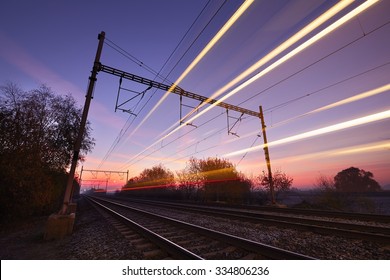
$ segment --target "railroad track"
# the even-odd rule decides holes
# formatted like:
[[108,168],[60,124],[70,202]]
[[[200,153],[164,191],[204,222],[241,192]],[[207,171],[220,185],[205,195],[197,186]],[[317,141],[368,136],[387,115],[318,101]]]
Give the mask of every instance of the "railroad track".
[[186,259],[315,259],[308,256],[231,235],[167,217],[142,210],[115,202],[100,198],[85,196],[89,201],[107,213],[117,221],[116,227],[121,229],[122,233],[139,243],[143,243],[145,247],[154,246],[154,257],[161,258]]
[[[187,212],[231,219],[243,222],[260,223],[265,225],[292,228],[299,230],[308,231],[321,234],[342,236],[342,237],[366,240],[386,244],[390,244],[390,227],[385,227],[352,223],[348,222],[330,221],[310,218],[313,213],[308,211],[310,217],[299,217],[280,215],[276,215],[268,212],[262,213],[244,210],[230,209],[216,207],[179,204],[159,201],[137,200],[131,200],[132,204],[137,203],[163,207]],[[377,219],[384,223],[390,223],[390,216],[374,215],[374,217],[381,216]],[[363,217],[365,221],[371,215],[358,214],[358,220]],[[347,220],[352,217],[349,212]],[[331,216],[326,213],[326,217]],[[288,213],[285,209],[284,213]]]
[[[390,223],[390,216],[388,215],[374,214],[358,213],[335,211],[323,210],[311,209],[289,208],[266,206],[237,205],[230,205],[229,208],[238,208],[239,210],[258,211],[273,213],[288,214],[292,214],[299,215],[320,217],[335,218],[350,220],[365,221],[371,222],[386,223]],[[221,208],[221,204],[215,203],[210,203],[205,207],[217,208]]]

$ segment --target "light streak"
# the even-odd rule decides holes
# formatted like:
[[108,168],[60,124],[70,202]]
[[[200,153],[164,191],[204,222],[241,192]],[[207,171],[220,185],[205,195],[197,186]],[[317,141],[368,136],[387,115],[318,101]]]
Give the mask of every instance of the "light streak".
[[344,99],[322,107],[316,109],[298,116],[282,121],[279,122],[273,125],[272,126],[272,127],[276,127],[287,123],[297,119],[303,117],[307,116],[311,114],[320,112],[350,103],[382,93],[390,90],[390,84],[386,84],[386,85],[355,95],[349,98]]
[[[366,98],[371,97],[375,95],[383,93],[390,90],[390,84],[386,84],[386,85],[367,91],[339,101],[333,103],[302,114],[298,116],[281,121],[276,123],[271,126],[273,128],[283,125],[299,118],[305,117],[311,114],[320,112],[340,106],[348,104]],[[233,138],[225,141],[223,144],[226,144],[238,141],[238,140],[253,136],[260,133],[256,131],[254,132],[250,132],[244,135],[240,136],[240,138]]]
[[[258,69],[292,45],[301,39],[320,25],[332,17],[347,6],[351,4],[354,0],[350,0],[346,1],[342,1],[335,5],[310,23],[270,52],[255,63],[220,89],[213,93],[211,97],[202,104],[198,106],[180,120],[182,121],[207,104],[208,104],[209,100],[214,99],[218,97],[224,92],[243,79]],[[164,134],[175,126],[174,124],[162,133],[160,135]]]
[[122,191],[126,191],[145,190],[155,189],[170,188],[175,188],[179,189],[181,186],[186,185],[197,186],[205,184],[210,184],[231,182],[238,181],[241,179],[239,178],[228,178],[226,179],[213,180],[199,181],[189,181],[182,184],[176,182],[172,184],[149,185],[142,186],[126,187],[125,186],[122,190]]
[[219,96],[229,88],[243,79],[261,67],[281,53],[308,34],[342,10],[353,2],[355,0],[348,0],[346,1],[341,1],[335,5],[327,11],[314,20],[302,29],[285,41],[243,72],[223,87],[213,94],[210,98],[214,99]]
[[313,158],[317,159],[320,158],[324,158],[335,157],[339,156],[364,153],[371,152],[377,152],[382,151],[386,149],[390,150],[390,141],[386,140],[387,141],[382,141],[361,145],[357,145],[352,147],[336,149],[319,152],[301,155],[297,156],[285,157],[280,159],[276,159],[275,162],[282,161],[284,163],[289,162],[293,162],[305,160]]
[[368,91],[362,93],[342,100],[317,109],[309,112],[307,114],[315,113],[330,109],[353,102],[369,97],[385,92],[389,90],[390,90],[390,84],[388,84],[381,87]]
[[[384,111],[348,121],[329,126],[299,134],[284,138],[279,140],[273,141],[268,143],[268,147],[272,147],[305,139],[310,138],[321,135],[330,133],[357,126],[385,119],[390,118],[390,110],[386,110],[388,111]],[[250,148],[244,149],[226,154],[225,153],[224,157],[230,157],[239,155],[255,151],[264,148],[264,144]]]
[[212,104],[207,108],[199,113],[188,121],[190,123],[225,100],[229,98],[238,92],[251,84],[266,74],[270,72],[285,62],[301,52],[316,42],[335,30],[342,25],[348,21],[368,8],[380,0],[372,0],[364,3],[359,6],[335,22],[303,43],[293,50],[269,66],[237,87],[224,96],[215,103]]
[[240,17],[249,7],[255,0],[245,0],[245,1],[232,16],[225,24],[217,33],[206,46],[197,56],[174,83],[171,87],[148,113],[144,118],[131,133],[128,138],[132,136],[138,130],[163,102],[173,90],[188,74],[222,37],[230,28]]
[[[214,183],[232,181],[239,181],[240,177],[233,167],[228,167],[219,169],[202,172],[193,173],[189,173],[189,178],[195,178],[191,181],[187,181],[186,184],[196,185],[210,183]],[[176,187],[180,187],[180,178],[176,178],[172,181],[170,183],[168,178],[164,178],[153,180],[134,182],[132,186],[126,187],[122,190],[128,191],[128,190],[151,189],[157,188]]]
[[[311,114],[321,112],[333,108],[354,102],[366,98],[371,97],[375,95],[383,93],[390,90],[390,84],[386,84],[386,85],[367,91],[339,101],[333,103],[316,109],[298,116],[282,121],[272,125],[272,129],[273,128],[283,125],[292,121],[299,118],[307,116]],[[244,135],[241,135],[240,138],[233,138],[225,141],[223,144],[226,144],[238,141],[248,137],[250,137],[260,133],[258,130],[254,132],[250,132]],[[139,154],[134,157],[136,157],[143,153],[146,150],[158,143],[158,141],[156,141]]]
[[[371,6],[380,0],[369,0],[356,8],[306,41],[266,68],[229,92],[215,103],[214,103],[187,121],[187,123],[191,123],[198,118],[225,100],[229,98],[238,92],[273,70],[282,64],[327,35],[332,32],[345,23]],[[282,51],[312,30],[344,8],[346,5],[351,3],[351,1],[341,1],[326,12],[303,29],[293,36],[293,40],[289,41],[291,38],[282,44],[284,47],[278,47],[264,58],[261,59],[225,86],[213,94],[211,98],[214,98],[222,94],[222,92],[232,85],[233,81],[238,82],[238,80],[249,74],[251,69],[252,72],[263,65]],[[186,124],[182,124],[158,140],[161,141],[182,128]],[[201,107],[198,107],[197,110]]]
[[[251,84],[283,63],[310,46],[342,25],[374,4],[380,0],[369,0],[362,4],[347,14],[309,39],[281,58],[272,64],[231,91],[215,103],[211,105],[186,122],[190,123],[225,100]],[[315,28],[316,24],[320,24],[321,21],[324,21],[343,9],[343,7],[348,5],[354,1],[346,0],[338,3],[325,13],[328,17],[322,17],[324,14],[311,23],[308,25],[312,24],[311,28]],[[159,139],[129,160],[129,162],[147,150],[176,132],[185,126],[187,124],[182,124]],[[244,73],[249,74],[249,69],[255,70],[254,65],[260,66],[270,60],[264,60],[263,64],[259,63],[264,59],[261,59],[245,71]],[[227,88],[225,86],[213,94],[211,98],[218,96]],[[322,20],[313,24],[314,21],[317,21],[320,17]],[[235,80],[242,76],[243,74],[238,76]],[[228,82],[230,88],[232,82]],[[304,32],[309,32],[309,28]],[[301,36],[305,33],[302,31]],[[298,35],[302,30],[297,33]],[[277,55],[276,51],[274,55]],[[271,57],[267,58],[271,60]]]
[[390,141],[383,141],[373,144],[365,145],[361,146],[357,146],[332,152],[331,155],[343,155],[348,154],[363,153],[367,152],[380,151],[384,149],[386,149],[390,150]]
[[209,51],[220,39],[230,28],[240,17],[249,7],[254,1],[255,0],[246,0],[233,15],[226,23],[206,46],[186,69],[176,81],[169,91],[172,91],[188,74],[199,62]]

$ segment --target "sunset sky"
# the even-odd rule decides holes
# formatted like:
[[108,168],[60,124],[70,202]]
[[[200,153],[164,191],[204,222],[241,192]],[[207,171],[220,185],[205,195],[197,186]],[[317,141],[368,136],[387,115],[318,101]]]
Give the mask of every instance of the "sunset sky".
[[[98,42],[97,35],[104,30],[106,34],[101,60],[102,64],[167,84],[176,83],[185,90],[258,112],[262,105],[266,124],[272,168],[281,170],[294,178],[293,187],[312,187],[319,176],[335,176],[339,171],[354,166],[371,172],[382,187],[390,183],[390,1],[276,0],[272,1],[174,0],[91,1],[3,0],[0,5],[0,83],[14,82],[27,91],[45,84],[58,94],[72,94],[81,108],[84,103],[85,93]],[[180,125],[180,100],[178,95],[152,89],[126,103],[122,108],[133,111],[134,115],[115,109],[119,83],[118,77],[99,72],[89,115],[96,145],[82,165],[85,170],[129,171],[129,177],[138,175],[142,170],[161,163],[172,171],[182,170],[190,158],[224,157],[230,160],[240,171],[249,176],[257,176],[266,169],[261,136],[261,124],[258,118],[229,111],[229,119],[224,108],[206,105],[188,119],[194,126]],[[148,89],[145,85],[123,80],[119,98],[121,103]],[[107,179],[108,173],[95,173],[84,171],[82,177],[86,187]],[[195,100],[183,98],[183,116],[200,103]],[[123,176],[111,174],[109,180],[110,188],[126,183]],[[239,119],[228,135],[227,122],[233,125]]]

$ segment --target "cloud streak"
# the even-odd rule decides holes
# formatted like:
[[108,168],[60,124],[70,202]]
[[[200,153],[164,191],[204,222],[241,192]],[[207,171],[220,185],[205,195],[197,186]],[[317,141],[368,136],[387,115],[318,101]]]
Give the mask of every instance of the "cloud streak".
[[52,70],[40,61],[30,55],[28,51],[27,51],[4,33],[0,31],[0,41],[2,42],[0,45],[0,57],[10,64],[14,66],[22,72],[31,77],[40,83],[46,84],[51,87],[56,87],[54,88],[64,90],[67,92],[71,92],[77,95],[77,99],[80,101],[84,95],[84,91],[75,85],[70,82],[65,80]]

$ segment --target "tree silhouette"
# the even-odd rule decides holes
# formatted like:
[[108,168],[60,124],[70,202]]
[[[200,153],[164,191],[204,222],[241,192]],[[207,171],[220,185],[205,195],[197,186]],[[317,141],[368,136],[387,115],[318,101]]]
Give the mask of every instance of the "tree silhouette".
[[124,191],[129,195],[146,196],[150,195],[154,196],[159,197],[170,195],[170,192],[174,190],[175,180],[173,172],[166,168],[161,164],[152,167],[144,169],[139,175],[130,179],[127,183],[121,190]]
[[243,176],[239,173],[231,162],[226,159],[210,157],[206,159],[201,159],[191,158],[189,162],[188,172],[194,175],[202,182],[203,188],[203,198],[206,200],[213,201],[242,202],[249,193],[251,186],[251,182],[243,178]]
[[[0,211],[6,215],[13,216],[51,211],[50,206],[63,195],[66,179],[66,169],[69,165],[73,154],[73,147],[79,127],[81,116],[81,109],[77,107],[74,99],[70,95],[62,96],[56,95],[46,86],[26,92],[13,83],[8,83],[0,88]],[[94,143],[90,135],[91,129],[88,124],[80,152],[85,154],[91,150]]]
[[200,196],[202,188],[203,182],[197,172],[193,172],[190,170],[190,166],[188,166],[184,169],[176,172],[176,180],[178,188],[178,190],[182,197],[183,198],[187,200],[198,200]]
[[337,174],[334,178],[334,183],[336,191],[347,192],[373,192],[380,191],[381,187],[378,182],[373,179],[373,173],[354,167],[350,167],[350,168],[343,170]]
[[[277,199],[282,193],[286,192],[291,189],[292,181],[293,183],[293,178],[289,176],[285,173],[280,170],[276,170],[272,175],[274,191],[275,193],[275,198]],[[264,187],[264,189],[268,192],[270,192],[270,183],[268,174],[266,174],[264,170],[259,178],[260,182],[260,185]]]

